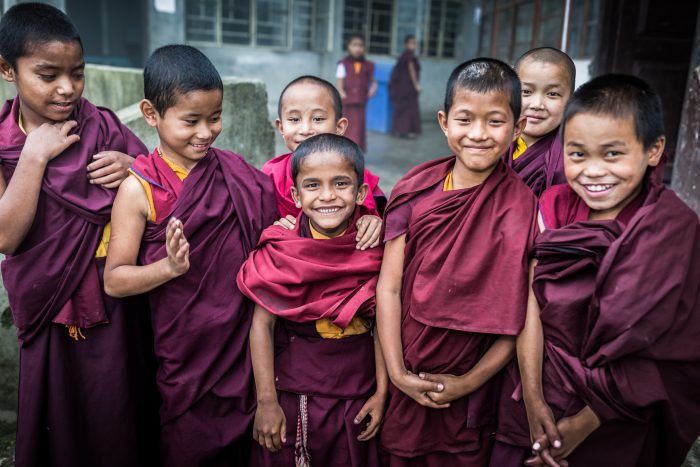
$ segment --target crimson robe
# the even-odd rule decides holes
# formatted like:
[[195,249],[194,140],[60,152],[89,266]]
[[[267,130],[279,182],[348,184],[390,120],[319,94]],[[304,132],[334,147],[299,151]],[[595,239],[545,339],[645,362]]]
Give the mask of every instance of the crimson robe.
[[417,134],[421,134],[421,121],[419,105],[419,94],[414,85],[411,79],[409,69],[410,64],[413,64],[416,74],[418,80],[420,73],[420,65],[417,58],[413,52],[407,50],[402,53],[392,71],[389,84],[389,93],[393,109],[392,114],[392,133],[398,135]]
[[[72,116],[79,124],[74,131],[81,139],[48,163],[43,179],[34,221],[17,250],[2,262],[2,273],[19,339],[20,363],[16,450],[16,466],[150,466],[156,461],[153,448],[157,434],[157,396],[154,383],[154,362],[146,302],[142,296],[116,300],[103,293],[104,258],[94,258],[105,227],[109,220],[116,191],[88,183],[86,167],[98,152],[111,150],[137,155],[145,149],[140,140],[124,126],[110,110],[96,107],[81,97]],[[5,182],[10,183],[27,137],[18,126],[19,100],[6,101],[0,112],[0,162]],[[70,325],[80,327],[85,339],[72,340],[66,328]]]
[[[289,215],[296,217],[301,213],[301,208],[297,207],[291,195],[291,189],[294,185],[291,168],[291,158],[293,153],[288,153],[276,157],[266,162],[261,170],[272,178],[275,189],[275,193],[279,212],[282,217]],[[379,187],[379,177],[375,175],[365,168],[364,173],[364,183],[367,183],[369,187],[369,193],[362,205],[367,208],[367,214],[379,215],[376,198],[381,198],[380,204],[385,204],[385,195]]]
[[235,274],[255,245],[261,233],[277,216],[272,188],[269,178],[253,167],[237,154],[212,148],[182,182],[156,151],[151,156],[141,156],[134,162],[133,171],[150,185],[159,223],[147,223],[139,255],[140,264],[151,264],[167,256],[165,244],[167,221],[171,216],[181,219],[190,248],[190,268],[187,273],[149,292],[156,355],[158,360],[157,381],[163,401],[161,409],[161,453],[163,465],[190,467],[198,466],[239,465],[245,461],[255,403],[248,339],[253,305],[235,288]]
[[[615,221],[588,221],[589,209],[568,185],[556,186],[542,194],[540,211],[546,230],[536,241],[537,264],[532,287],[539,303],[544,334],[543,391],[556,419],[573,415],[588,404],[601,420],[601,425],[567,458],[571,466],[679,466],[700,432],[700,405],[696,391],[700,384],[700,225],[694,212],[651,175],[646,178],[644,193],[621,212]],[[530,450],[529,430],[516,367],[505,382],[501,405],[501,421],[493,465],[519,465]]]
[[264,308],[280,318],[276,323],[275,356],[275,378],[279,402],[286,416],[287,441],[280,452],[271,453],[258,445],[254,446],[253,465],[294,465],[296,443],[302,429],[296,425],[300,419],[300,397],[306,396],[308,421],[306,449],[311,459],[311,465],[364,467],[380,465],[377,438],[362,443],[356,439],[367,422],[357,425],[352,421],[375,389],[374,346],[372,332],[335,339],[322,338],[315,329],[315,320],[330,319],[337,326],[345,328],[355,316],[373,318],[376,306],[375,293],[383,249],[357,250],[355,221],[367,211],[364,207],[358,207],[345,235],[327,240],[311,239],[307,216],[300,214],[293,232],[275,225],[264,232],[257,248],[240,270],[237,282],[243,293]]
[[[526,307],[528,258],[536,228],[536,198],[513,171],[500,162],[484,182],[472,188],[443,192],[443,182],[456,163],[453,156],[424,163],[409,171],[395,187],[387,209],[385,241],[389,241],[405,233],[406,239],[402,293],[402,318],[401,326],[404,362],[408,371],[462,375],[474,366],[500,335],[517,335],[523,326]],[[473,393],[452,402],[448,409],[434,409],[423,407],[391,385],[390,400],[382,430],[382,447],[389,452],[392,465],[410,465],[412,459],[420,459],[420,463],[435,465],[447,459],[481,465],[488,461],[491,428],[496,422],[496,406],[499,377],[495,377]]]
[[[344,89],[346,96],[343,100],[343,116],[347,118],[349,122],[345,136],[359,145],[365,153],[367,149],[366,108],[369,97],[369,88],[374,76],[374,63],[366,59],[357,60],[349,56],[345,56],[339,63],[345,67],[346,73],[344,80]],[[359,74],[355,72],[354,64],[358,62],[362,64]]]
[[563,150],[559,133],[558,127],[527,148],[517,159],[513,160],[513,154],[517,147],[517,141],[512,143],[508,152],[503,157],[504,162],[514,170],[533,191],[538,198],[547,188],[555,185],[567,183],[564,172],[563,157]]

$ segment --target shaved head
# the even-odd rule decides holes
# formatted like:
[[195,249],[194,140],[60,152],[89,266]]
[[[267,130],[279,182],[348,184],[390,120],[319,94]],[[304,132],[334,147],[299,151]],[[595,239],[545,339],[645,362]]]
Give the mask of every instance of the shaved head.
[[575,86],[576,70],[575,65],[572,59],[565,53],[558,49],[550,47],[542,47],[533,49],[525,53],[516,61],[515,65],[516,73],[519,67],[526,63],[536,62],[553,64],[560,67],[565,73],[569,80],[572,94]]

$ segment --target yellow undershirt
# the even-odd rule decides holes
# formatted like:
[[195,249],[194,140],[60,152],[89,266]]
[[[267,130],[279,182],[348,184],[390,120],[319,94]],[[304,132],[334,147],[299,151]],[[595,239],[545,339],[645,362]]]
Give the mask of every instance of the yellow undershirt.
[[453,181],[453,173],[454,172],[450,171],[445,179],[443,186],[443,191],[445,192],[454,190]]
[[515,160],[527,150],[527,145],[523,139],[521,138],[523,137],[519,137],[516,141],[516,148],[513,154],[512,159]]
[[[328,319],[320,319],[315,322],[316,330],[321,337],[325,339],[339,339],[355,335],[363,334],[369,332],[371,328],[371,321],[364,318],[358,317],[354,317],[345,329],[338,326]],[[326,240],[331,238],[316,230],[309,220],[309,225],[312,236],[312,238],[320,240]],[[342,235],[346,232],[344,232],[338,235]]]
[[[146,192],[149,205],[149,219],[152,223],[156,221],[156,212],[153,200],[153,197],[150,184],[145,180],[138,176],[136,178],[141,184]],[[157,150],[159,155],[173,171],[181,181],[187,177],[188,171],[174,162],[164,155],[160,149]]]
[[354,62],[354,68],[355,74],[359,74],[361,72],[362,64],[361,62]]
[[[108,249],[110,236],[111,232],[111,223],[107,223],[104,228],[102,236],[94,257],[99,258],[106,257]],[[26,135],[28,135],[23,125],[22,116],[20,112],[18,119],[18,126],[21,131]]]

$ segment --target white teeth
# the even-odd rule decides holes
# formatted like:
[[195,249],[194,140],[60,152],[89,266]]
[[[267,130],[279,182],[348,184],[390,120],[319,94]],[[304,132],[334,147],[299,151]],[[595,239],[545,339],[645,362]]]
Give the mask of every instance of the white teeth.
[[594,192],[601,192],[609,189],[612,188],[612,185],[586,185],[586,189],[589,191]]
[[331,214],[336,212],[340,209],[338,208],[333,208],[327,209],[322,208],[318,209],[318,211],[324,214]]

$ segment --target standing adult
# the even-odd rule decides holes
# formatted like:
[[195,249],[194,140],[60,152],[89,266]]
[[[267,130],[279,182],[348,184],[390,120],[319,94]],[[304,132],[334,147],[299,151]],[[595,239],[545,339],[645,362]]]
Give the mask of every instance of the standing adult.
[[416,56],[417,41],[415,35],[407,35],[404,42],[405,50],[399,58],[392,72],[389,87],[389,91],[393,109],[392,134],[401,137],[415,138],[421,131],[420,113],[418,99],[421,88],[419,83],[420,65]]

